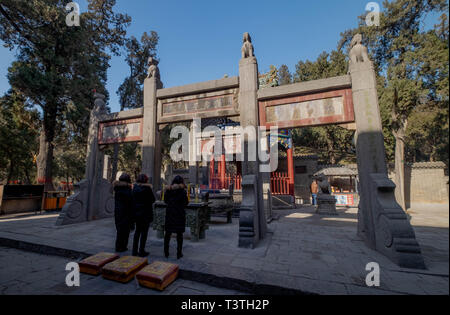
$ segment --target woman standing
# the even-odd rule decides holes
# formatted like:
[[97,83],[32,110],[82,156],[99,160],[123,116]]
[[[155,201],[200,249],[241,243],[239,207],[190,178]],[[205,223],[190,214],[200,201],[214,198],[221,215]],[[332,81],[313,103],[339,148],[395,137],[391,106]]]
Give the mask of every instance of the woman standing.
[[119,177],[119,181],[115,181],[113,184],[115,204],[115,223],[117,232],[116,243],[116,252],[124,252],[128,250],[127,248],[130,231],[131,226],[133,222],[133,200],[131,184],[131,179],[129,175],[124,173]]
[[155,201],[154,195],[150,184],[147,184],[149,178],[144,174],[142,174],[137,177],[136,183],[133,188],[134,208],[134,217],[136,225],[136,230],[134,234],[133,248],[132,255],[135,256],[145,257],[149,255],[149,253],[145,251],[145,247],[150,224],[153,220],[153,204]]
[[172,233],[177,233],[177,259],[183,257],[182,251],[183,239],[183,234],[185,230],[186,217],[185,208],[188,204],[188,198],[185,190],[184,179],[180,176],[176,176],[172,182],[172,185],[168,187],[164,194],[164,200],[167,205],[165,219],[165,226],[164,249],[165,257],[169,258],[169,244]]

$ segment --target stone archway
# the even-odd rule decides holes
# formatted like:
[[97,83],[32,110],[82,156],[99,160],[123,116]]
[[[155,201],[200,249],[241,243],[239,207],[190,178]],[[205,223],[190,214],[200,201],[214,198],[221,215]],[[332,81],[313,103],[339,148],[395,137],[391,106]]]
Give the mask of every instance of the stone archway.
[[[358,232],[370,247],[379,251],[402,267],[425,268],[419,245],[416,240],[414,231],[401,207],[397,204],[394,194],[395,185],[387,176],[383,135],[377,95],[375,73],[366,49],[361,42],[361,35],[356,35],[352,42],[348,75],[301,83],[258,89],[258,66],[250,36],[246,33],[243,40],[242,57],[239,63],[239,76],[169,88],[162,89],[157,63],[153,59],[149,61],[148,76],[144,84],[144,103],[142,108],[108,115],[100,113],[102,109],[98,97],[91,118],[86,180],[72,199],[83,202],[79,217],[83,220],[90,220],[106,206],[104,200],[93,196],[106,195],[107,185],[102,184],[99,168],[101,157],[98,145],[98,126],[106,122],[126,126],[128,130],[142,130],[132,141],[142,141],[143,172],[148,174],[155,188],[159,188],[161,164],[160,127],[167,123],[192,121],[196,118],[239,117],[241,127],[264,128],[263,132],[256,137],[244,133],[241,138],[243,151],[242,172],[243,178],[242,183],[243,199],[241,209],[239,246],[252,248],[266,235],[265,205],[263,191],[267,191],[270,176],[261,171],[264,163],[250,159],[249,148],[254,147],[261,153],[261,139],[266,137],[269,127],[290,128],[314,125],[356,123],[357,133],[356,145],[361,199],[358,216]],[[73,223],[64,219],[66,214],[72,210],[69,200],[61,213],[60,224]],[[191,160],[193,150],[190,148],[190,167],[195,168],[195,162]],[[131,128],[129,119],[137,119],[131,123],[140,125]]]

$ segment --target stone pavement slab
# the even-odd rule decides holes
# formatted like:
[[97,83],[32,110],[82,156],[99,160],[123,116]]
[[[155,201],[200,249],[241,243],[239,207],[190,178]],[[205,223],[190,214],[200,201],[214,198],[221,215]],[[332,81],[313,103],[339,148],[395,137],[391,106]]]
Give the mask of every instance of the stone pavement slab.
[[125,294],[130,295],[182,295],[186,294],[191,295],[242,295],[242,292],[217,288],[205,284],[179,279],[174,282],[161,292],[139,286],[136,281],[132,281],[126,284],[119,283],[104,279],[100,276],[95,276],[84,274],[80,274],[80,287],[68,287],[65,283],[65,279],[68,272],[64,268],[71,260],[66,258],[27,252],[15,249],[0,247],[0,266],[14,266],[14,268],[3,268],[0,272],[0,294],[3,295],[38,295],[48,294],[55,295],[121,295]]
[[[171,256],[168,261],[180,263],[180,278],[208,283],[217,287],[254,293],[273,294],[448,294],[448,240],[448,205],[431,207],[429,213],[426,205],[421,205],[408,211],[419,242],[422,248],[427,270],[419,270],[400,268],[384,256],[366,246],[356,233],[357,215],[355,208],[338,208],[339,216],[323,216],[315,214],[312,207],[278,211],[279,219],[268,224],[269,234],[254,250],[238,248],[238,219],[233,219],[233,224],[213,223],[206,232],[206,239],[198,242],[190,242],[189,230],[185,235],[184,258],[180,260],[175,259],[176,238],[171,241]],[[107,219],[66,226],[55,226],[57,214],[0,219],[0,244],[37,251],[50,251],[57,255],[78,257],[103,251],[114,251],[115,231],[113,219]],[[150,252],[150,260],[163,260],[163,240],[156,238],[156,231],[150,230],[146,250]],[[365,268],[368,262],[376,262],[380,264],[381,278],[380,287],[367,287],[364,281],[368,272]],[[132,234],[128,245],[131,250]]]

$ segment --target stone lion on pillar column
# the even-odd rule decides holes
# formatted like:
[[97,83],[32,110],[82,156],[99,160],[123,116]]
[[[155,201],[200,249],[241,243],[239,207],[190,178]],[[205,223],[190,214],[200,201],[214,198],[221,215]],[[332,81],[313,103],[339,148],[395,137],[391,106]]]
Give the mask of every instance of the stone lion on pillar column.
[[366,62],[370,62],[370,61],[367,48],[363,45],[362,44],[362,35],[360,34],[356,34],[353,38],[351,42],[351,49],[349,53],[350,61],[353,64]]
[[322,174],[319,175],[314,178],[318,181],[319,190],[319,194],[325,194],[330,195],[331,193],[331,187],[329,182],[326,176]]
[[243,36],[243,45],[241,50],[243,59],[254,56],[254,50],[253,46],[251,42],[251,38],[248,32],[245,32]]
[[94,92],[94,104],[100,108],[103,108],[105,105],[105,101],[104,101],[106,97],[102,94],[97,92]]
[[160,78],[159,70],[157,66],[158,65],[158,61],[151,57],[149,57],[148,62],[149,67],[148,70],[147,78],[149,78],[153,77],[159,80]]

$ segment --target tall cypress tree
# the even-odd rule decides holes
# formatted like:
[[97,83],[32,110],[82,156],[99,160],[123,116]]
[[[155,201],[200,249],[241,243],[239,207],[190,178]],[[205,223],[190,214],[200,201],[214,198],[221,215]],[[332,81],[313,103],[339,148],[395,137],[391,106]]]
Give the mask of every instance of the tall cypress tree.
[[124,43],[125,30],[131,20],[128,16],[114,13],[115,0],[89,0],[88,11],[80,15],[80,26],[67,26],[66,21],[67,12],[65,8],[69,0],[3,0],[0,4],[0,37],[8,47],[17,51],[17,60],[9,71],[8,78],[11,86],[19,90],[33,104],[42,110],[42,123],[38,161],[38,181],[44,183],[47,189],[52,189],[52,174],[54,142],[58,125],[63,123],[63,113],[70,100],[79,107],[79,112],[86,114],[91,106],[93,89],[105,93],[106,73],[109,66],[110,53],[117,54],[119,47]]

